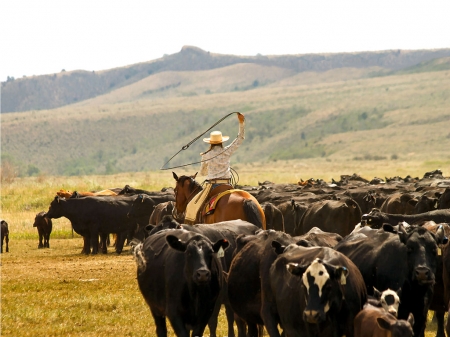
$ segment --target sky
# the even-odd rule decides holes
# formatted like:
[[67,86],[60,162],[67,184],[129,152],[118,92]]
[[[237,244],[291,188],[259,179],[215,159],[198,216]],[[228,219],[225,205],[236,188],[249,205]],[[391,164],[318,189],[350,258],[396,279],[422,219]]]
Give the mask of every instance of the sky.
[[1,0],[0,5],[0,80],[5,81],[10,76],[17,78],[75,70],[103,70],[156,59],[165,55],[179,52],[184,45],[192,45],[213,53],[240,55],[271,55],[370,51],[400,49],[406,50],[450,48],[450,0],[308,0],[276,0],[272,1],[260,0],[121,0]]

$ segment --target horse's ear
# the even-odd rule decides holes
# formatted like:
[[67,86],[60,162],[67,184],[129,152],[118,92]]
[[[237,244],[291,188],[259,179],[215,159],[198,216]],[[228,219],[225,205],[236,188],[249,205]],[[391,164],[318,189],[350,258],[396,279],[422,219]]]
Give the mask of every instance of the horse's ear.
[[195,179],[198,173],[197,171],[193,177],[193,179]]
[[175,172],[172,172],[173,174],[174,179],[178,182],[179,179]]

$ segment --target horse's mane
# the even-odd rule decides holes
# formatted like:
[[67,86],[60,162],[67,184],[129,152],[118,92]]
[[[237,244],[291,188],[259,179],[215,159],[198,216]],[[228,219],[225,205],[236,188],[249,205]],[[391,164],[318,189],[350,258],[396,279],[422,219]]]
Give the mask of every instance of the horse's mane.
[[204,188],[191,176],[186,176],[184,175],[180,177],[179,178],[178,182],[182,185],[184,185],[184,182],[188,179],[192,180],[191,181],[191,183],[189,185],[189,192],[193,192],[197,187],[200,191],[201,190]]

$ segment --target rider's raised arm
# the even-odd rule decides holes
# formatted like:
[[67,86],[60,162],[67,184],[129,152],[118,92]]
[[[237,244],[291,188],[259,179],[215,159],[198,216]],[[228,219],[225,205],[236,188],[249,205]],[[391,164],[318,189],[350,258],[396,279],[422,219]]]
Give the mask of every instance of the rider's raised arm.
[[239,129],[237,137],[231,144],[226,147],[225,148],[229,155],[235,151],[236,151],[239,146],[241,145],[245,138],[245,118],[243,114],[238,113],[239,125]]

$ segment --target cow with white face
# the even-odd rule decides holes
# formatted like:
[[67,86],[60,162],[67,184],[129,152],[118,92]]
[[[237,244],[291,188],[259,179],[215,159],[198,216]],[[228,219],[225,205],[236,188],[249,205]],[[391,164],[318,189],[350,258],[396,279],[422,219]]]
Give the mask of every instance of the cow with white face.
[[[291,263],[287,265],[288,270],[295,275],[302,275],[302,280],[303,284],[306,289],[306,307],[303,313],[303,319],[309,323],[316,324],[325,321],[327,312],[330,310],[330,302],[334,294],[332,294],[333,290],[339,291],[340,286],[345,285],[348,272],[347,268],[340,266],[338,267],[327,265],[321,260],[317,258],[310,264],[303,273],[303,267],[295,263]],[[340,302],[339,297],[335,301]]]
[[389,289],[389,288],[383,291],[382,292],[377,289],[374,286],[374,296],[379,302],[379,306],[380,306],[387,312],[391,314],[396,317],[398,316],[398,309],[400,304],[401,288],[396,291]]
[[353,319],[362,308],[367,296],[364,282],[358,268],[347,258],[342,254],[328,247],[294,247],[278,256],[270,270],[270,277],[272,296],[276,303],[278,322],[283,329],[286,336],[344,336],[353,337]]

